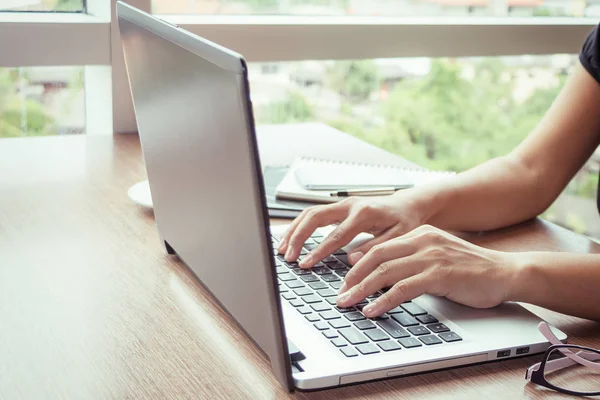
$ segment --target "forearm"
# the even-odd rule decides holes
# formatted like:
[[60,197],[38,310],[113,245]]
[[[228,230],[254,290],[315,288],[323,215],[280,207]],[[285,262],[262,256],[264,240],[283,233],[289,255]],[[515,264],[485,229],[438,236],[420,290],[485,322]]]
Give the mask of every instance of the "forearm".
[[542,184],[544,182],[527,169],[515,156],[507,156],[491,160],[440,184],[434,184],[415,189],[414,195],[420,211],[423,217],[421,222],[433,225],[443,229],[471,231],[490,230],[514,224],[534,217],[543,211],[557,195]]
[[517,267],[511,287],[507,295],[507,301],[518,301],[533,304],[566,314],[600,321],[600,255],[591,254],[556,253],[544,252],[529,252],[525,253],[514,253]]
[[467,230],[487,230],[502,227],[535,217],[551,204],[600,143],[600,113],[597,106],[600,102],[600,86],[579,64],[550,109],[529,137],[508,156],[498,158],[464,173],[445,183],[415,189],[414,196],[423,217],[422,223],[428,223],[444,229]]

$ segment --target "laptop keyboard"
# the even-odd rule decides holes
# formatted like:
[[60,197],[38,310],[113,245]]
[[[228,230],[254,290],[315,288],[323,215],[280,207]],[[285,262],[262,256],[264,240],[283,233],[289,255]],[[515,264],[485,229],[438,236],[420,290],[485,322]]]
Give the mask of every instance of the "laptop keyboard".
[[[340,287],[345,276],[351,267],[348,261],[346,252],[340,249],[317,264],[311,269],[300,269],[298,262],[285,262],[283,255],[276,255],[275,260],[281,298],[290,304],[346,357],[353,357],[427,346],[440,345],[463,340],[462,338],[417,304],[409,301],[378,317],[369,319],[364,316],[361,311],[363,307],[384,293],[380,291],[370,296],[365,300],[350,308],[341,308],[336,305],[337,291]],[[323,236],[317,232],[307,240],[300,256],[300,260],[323,240]],[[273,238],[273,247],[275,254],[279,244],[277,238]]]

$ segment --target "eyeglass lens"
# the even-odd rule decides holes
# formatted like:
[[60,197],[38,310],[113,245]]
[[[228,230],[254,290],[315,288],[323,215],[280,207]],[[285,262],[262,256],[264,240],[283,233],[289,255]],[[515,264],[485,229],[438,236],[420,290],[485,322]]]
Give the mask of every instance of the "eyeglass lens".
[[[547,382],[559,388],[580,393],[596,393],[600,392],[600,370],[593,369],[579,364],[575,364],[571,366],[553,371],[546,367],[544,371],[544,376]],[[559,349],[553,349],[548,356],[548,360],[551,360],[565,357]],[[600,365],[600,354],[590,353],[596,356],[593,358],[599,360],[594,363]],[[578,349],[573,349],[573,353],[579,351]]]

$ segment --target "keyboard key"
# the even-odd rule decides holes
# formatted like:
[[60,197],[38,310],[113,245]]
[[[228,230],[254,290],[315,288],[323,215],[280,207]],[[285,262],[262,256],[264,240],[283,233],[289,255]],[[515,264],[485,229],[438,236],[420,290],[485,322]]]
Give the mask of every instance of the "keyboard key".
[[347,346],[347,344],[343,339],[338,337],[332,340],[331,341],[332,344],[337,347],[342,347]]
[[319,281],[319,278],[315,275],[311,273],[310,275],[304,275],[299,277],[303,280],[303,281],[308,283],[311,282],[315,282]]
[[288,268],[287,268],[283,266],[277,266],[276,269],[276,273],[279,274],[287,273],[288,272]]
[[313,272],[318,275],[325,275],[330,274],[332,273],[330,269],[326,267],[313,267]]
[[307,269],[294,268],[293,270],[292,268],[292,272],[297,275],[302,276],[308,275],[312,275],[312,274],[311,270]]
[[288,292],[288,288],[282,285],[284,284],[280,283],[279,284],[279,292],[282,293]]
[[308,253],[308,251],[304,248],[302,248],[300,252],[300,255],[307,255]]
[[360,332],[354,328],[350,327],[348,328],[344,328],[339,330],[338,333],[342,335],[349,343],[355,345],[359,344],[368,343],[368,341],[364,335]]
[[418,305],[417,304],[412,302],[411,302],[401,304],[402,308],[409,313],[414,316],[427,314],[427,311],[426,311]]
[[340,279],[338,276],[331,274],[327,275],[324,275],[320,277],[325,281],[328,282],[340,281]]
[[337,296],[337,292],[333,290],[328,288],[329,289],[322,289],[317,291],[318,294],[323,297],[332,297]]
[[339,350],[347,357],[353,357],[358,356],[358,353],[354,348],[350,347],[343,347]]
[[293,290],[294,293],[299,296],[306,296],[314,293],[313,292],[313,291],[306,287],[303,287]]
[[312,311],[309,307],[305,306],[300,307],[296,308],[297,311],[304,315],[312,313]]
[[286,263],[287,264],[289,268],[295,269],[299,269],[300,267],[298,263],[299,262],[293,261],[291,261]]
[[426,335],[428,336],[423,336],[419,337],[419,341],[420,340],[427,345],[433,345],[442,343],[442,342],[437,336],[433,335]]
[[294,289],[302,287],[304,287],[304,285],[301,281],[297,280],[293,280],[285,283],[289,288]]
[[440,333],[438,336],[444,340],[444,341],[449,342],[461,341],[462,339],[459,335],[453,332],[443,332],[445,333]]
[[377,344],[381,349],[387,352],[388,351],[400,350],[401,346],[397,343],[395,341],[387,340],[377,343]]
[[380,352],[378,348],[374,345],[369,343],[370,344],[365,344],[357,346],[356,347],[357,350],[364,355],[372,354]]
[[342,249],[339,249],[334,252],[333,253],[334,256],[345,255],[348,253],[346,251]]
[[338,312],[343,313],[351,312],[357,310],[353,307],[347,307],[347,308],[336,306],[335,308]]
[[314,294],[313,294],[306,296],[302,297],[302,298],[307,304],[318,303],[322,301],[322,299],[318,296]]
[[407,331],[402,328],[399,324],[389,318],[388,320],[377,321],[377,324],[383,329],[392,337],[396,339],[401,338],[408,337],[410,336]]
[[426,335],[431,333],[428,329],[423,326],[413,326],[406,329],[411,333],[411,334],[415,336]]
[[427,326],[432,332],[436,333],[447,332],[451,330],[445,325],[446,324],[441,323],[437,323],[435,324],[427,325]]
[[324,263],[338,262],[337,261],[339,260],[335,257],[330,255],[330,256],[325,257],[322,261]]
[[330,339],[334,339],[339,337],[339,336],[336,331],[329,329],[328,330],[322,331],[322,333],[326,338]]
[[328,285],[325,283],[321,281],[317,281],[319,282],[314,282],[309,284],[310,287],[315,290],[319,290],[328,288]]
[[329,323],[333,328],[338,329],[350,327],[350,323],[347,321],[343,319],[336,319],[328,321]]
[[321,320],[317,314],[310,313],[312,314],[309,314],[305,315],[305,318],[310,322],[317,322]]
[[304,302],[300,299],[292,299],[294,300],[290,300],[289,303],[290,304],[295,307],[300,307],[304,305]]
[[417,320],[413,317],[405,313],[401,314],[392,314],[392,318],[403,326],[405,327],[410,326],[414,326],[419,324]]
[[311,236],[311,238],[322,238],[323,236],[321,232],[317,231],[315,231]]
[[406,337],[408,338],[402,338],[398,340],[399,343],[406,348],[413,348],[422,346],[422,345],[416,338],[410,337]]
[[313,324],[314,327],[321,331],[328,329],[329,329],[329,325],[324,321],[320,321]]
[[292,293],[283,293],[282,296],[285,300],[291,300],[296,299],[296,296]]
[[350,312],[345,314],[345,316],[349,321],[353,321],[364,320],[365,318],[363,314],[357,311],[353,311],[355,312]]
[[312,239],[318,244],[322,243],[324,239],[323,237],[316,237]]
[[289,273],[279,274],[278,276],[279,280],[283,281],[283,282],[295,280],[295,279],[294,275],[288,272]]
[[427,314],[426,315],[422,315],[417,317],[417,320],[422,323],[425,324],[431,324],[439,322],[436,318],[431,315]]
[[348,269],[346,265],[339,261],[340,260],[334,259],[336,260],[328,263],[327,262],[327,266],[331,269],[336,270],[346,270]]
[[321,312],[319,315],[325,320],[330,320],[340,318],[340,316],[337,312],[333,310],[328,310],[330,311]]
[[340,261],[346,265],[346,266],[351,267],[351,264],[349,263],[347,254],[339,254],[341,255],[337,255],[337,257]]
[[321,312],[326,311],[331,309],[331,308],[328,304],[321,302],[319,303],[311,304],[310,306],[313,310],[317,312]]
[[308,243],[310,244],[305,244],[304,247],[306,249],[309,251],[311,251],[317,247],[318,245],[315,243]]
[[334,282],[330,283],[330,285],[333,289],[338,290],[339,290],[342,284],[342,282],[341,282],[337,281],[339,282]]
[[384,313],[380,315],[375,317],[369,318],[372,320],[376,321],[381,320],[385,320],[390,318],[390,316],[386,313]]
[[372,329],[364,332],[364,334],[368,337],[373,341],[377,341],[388,340],[389,338],[382,330],[378,329]]
[[381,296],[381,293],[375,293],[369,296],[367,296],[367,299],[372,300],[373,300]]
[[333,306],[336,306],[337,302],[336,303],[336,298],[334,297],[328,297],[323,299],[329,304]]
[[335,271],[338,276],[343,278],[344,277],[347,275],[348,271],[349,270],[337,270]]
[[375,325],[369,320],[363,320],[361,321],[355,322],[354,325],[358,328],[362,330],[370,329],[375,328]]

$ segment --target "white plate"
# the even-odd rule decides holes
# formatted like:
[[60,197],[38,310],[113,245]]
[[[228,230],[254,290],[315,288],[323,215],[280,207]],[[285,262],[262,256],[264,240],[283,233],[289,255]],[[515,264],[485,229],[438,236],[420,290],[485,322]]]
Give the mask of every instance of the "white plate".
[[147,180],[134,184],[128,191],[128,197],[135,203],[143,207],[149,208],[153,208],[153,205],[150,191],[149,184]]

